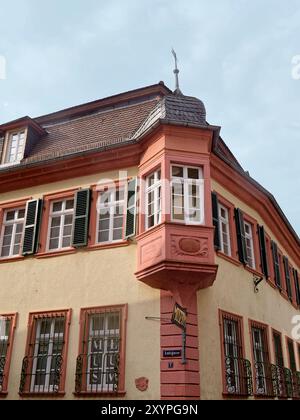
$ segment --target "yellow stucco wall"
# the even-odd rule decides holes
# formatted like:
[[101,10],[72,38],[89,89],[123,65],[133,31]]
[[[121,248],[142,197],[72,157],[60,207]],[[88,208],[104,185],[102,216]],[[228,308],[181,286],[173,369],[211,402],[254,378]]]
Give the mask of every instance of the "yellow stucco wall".
[[[255,294],[253,284],[253,275],[243,267],[239,267],[217,256],[216,262],[219,266],[218,275],[213,287],[198,292],[199,345],[200,360],[201,399],[220,399],[222,395],[222,377],[220,331],[218,309],[234,313],[244,317],[244,331],[246,358],[252,362],[252,358],[248,320],[250,319],[264,323],[281,332],[283,336],[283,348],[286,365],[288,367],[288,359],[285,336],[291,337],[293,326],[291,322],[294,315],[300,315],[298,311],[264,280],[259,286],[259,293]],[[265,225],[270,236],[275,239],[267,223],[255,212],[215,182],[212,182],[213,189],[254,218],[261,224]],[[273,344],[270,337],[271,362],[275,362]],[[300,371],[299,356],[297,362]]]
[[[160,316],[160,292],[150,288],[137,281],[134,275],[136,268],[136,247],[134,243],[127,247],[93,251],[81,250],[75,254],[45,259],[27,258],[23,261],[12,263],[0,264],[0,313],[18,312],[19,316],[16,330],[9,381],[9,390],[8,399],[17,399],[22,361],[24,355],[27,332],[28,313],[34,311],[58,310],[72,308],[73,312],[70,330],[69,349],[67,363],[66,398],[72,399],[75,385],[75,371],[79,340],[79,320],[80,308],[128,303],[127,343],[126,348],[126,399],[160,399],[160,323],[145,320],[145,316]],[[20,199],[27,196],[40,197],[44,194],[64,190],[75,187],[85,187],[96,183],[100,177],[89,176],[0,195],[0,202]],[[149,389],[143,393],[135,388],[135,379],[143,376],[149,378]],[[101,174],[101,179],[118,179],[118,172]],[[128,172],[129,176],[135,175],[137,170],[133,169]]]

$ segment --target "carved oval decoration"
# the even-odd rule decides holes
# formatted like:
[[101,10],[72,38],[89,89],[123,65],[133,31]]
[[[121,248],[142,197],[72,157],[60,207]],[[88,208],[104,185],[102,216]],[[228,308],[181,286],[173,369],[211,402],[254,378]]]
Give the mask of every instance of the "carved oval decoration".
[[201,247],[201,243],[198,240],[190,238],[182,238],[184,239],[180,239],[179,244],[180,249],[184,252],[190,254],[196,254],[200,251]]
[[145,377],[141,377],[136,379],[135,382],[136,387],[139,391],[144,392],[148,389],[149,381],[149,379]]

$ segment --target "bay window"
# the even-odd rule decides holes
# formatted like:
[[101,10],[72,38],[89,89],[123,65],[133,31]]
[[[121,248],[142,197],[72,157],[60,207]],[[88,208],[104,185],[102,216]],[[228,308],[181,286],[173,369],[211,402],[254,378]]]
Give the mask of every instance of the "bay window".
[[202,168],[173,165],[171,169],[172,206],[172,221],[177,222],[181,222],[187,224],[195,224],[199,225],[204,224],[204,187],[203,172]]
[[150,175],[146,179],[146,216],[145,214],[146,230],[161,223],[161,192],[162,188],[161,181],[161,171],[157,170]]

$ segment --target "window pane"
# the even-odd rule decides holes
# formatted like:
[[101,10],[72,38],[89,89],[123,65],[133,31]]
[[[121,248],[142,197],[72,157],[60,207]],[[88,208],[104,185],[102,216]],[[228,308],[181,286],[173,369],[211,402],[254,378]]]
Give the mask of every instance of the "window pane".
[[66,203],[66,209],[69,210],[74,208],[74,200],[67,200]]
[[64,239],[63,237],[62,246],[64,248],[70,247],[71,243],[71,237],[65,237]]
[[181,167],[173,166],[172,169],[172,176],[177,177],[183,177],[183,168]]
[[122,229],[114,229],[113,235],[113,239],[114,241],[117,240],[121,240],[122,238]]
[[60,228],[58,227],[54,227],[56,228],[51,228],[50,232],[50,236],[52,239],[55,238],[59,238],[60,230]]
[[64,224],[67,225],[72,225],[73,220],[73,216],[72,214],[70,215],[66,215],[65,217]]
[[63,202],[55,202],[57,203],[53,203],[53,207],[52,211],[54,212],[58,212],[62,211]]
[[23,219],[25,216],[25,209],[20,209],[18,212],[18,219]]
[[15,219],[16,212],[14,211],[8,211],[6,214],[6,221],[11,221]]
[[199,169],[195,168],[188,168],[188,178],[191,179],[199,179]]
[[57,238],[55,239],[51,239],[49,244],[49,248],[50,250],[54,249],[58,249],[59,243],[59,239]]
[[98,238],[98,242],[108,242],[109,240],[109,231],[100,231],[99,234]]
[[1,253],[1,257],[8,257],[10,252],[10,246],[3,246],[2,249]]

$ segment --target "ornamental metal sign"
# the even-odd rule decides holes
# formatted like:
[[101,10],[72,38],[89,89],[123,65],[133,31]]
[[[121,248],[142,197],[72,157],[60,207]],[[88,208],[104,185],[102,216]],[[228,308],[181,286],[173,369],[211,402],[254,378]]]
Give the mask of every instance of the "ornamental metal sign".
[[184,331],[186,330],[187,311],[178,304],[176,302],[175,304],[171,320],[172,323],[176,325]]

